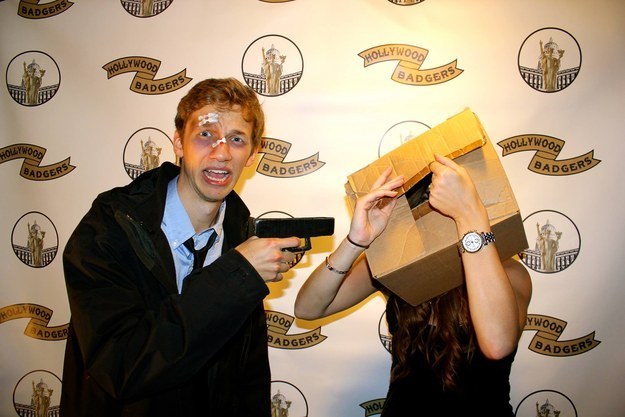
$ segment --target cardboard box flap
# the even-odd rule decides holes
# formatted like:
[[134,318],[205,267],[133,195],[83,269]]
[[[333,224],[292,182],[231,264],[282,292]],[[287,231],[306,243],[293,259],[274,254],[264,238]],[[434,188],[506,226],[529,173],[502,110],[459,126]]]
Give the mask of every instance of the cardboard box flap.
[[388,166],[393,167],[393,176],[402,174],[405,176],[406,182],[400,190],[400,196],[430,173],[429,164],[433,161],[435,153],[454,159],[482,146],[486,141],[487,137],[486,133],[477,117],[469,108],[424,133],[406,142],[397,148],[382,156],[372,163],[349,176],[346,191],[349,196],[355,197],[368,193],[375,181]]
[[460,163],[469,173],[473,181],[478,187],[478,192],[481,200],[488,212],[488,215],[491,225],[504,218],[508,217],[510,213],[514,213],[519,211],[518,205],[512,189],[506,178],[506,174],[500,162],[496,151],[489,141],[483,147],[476,151],[467,154],[457,159],[456,162]]
[[383,233],[372,243],[371,249],[366,252],[372,274],[376,277],[384,276],[404,267],[425,256],[429,253],[434,253],[450,245],[449,236],[456,236],[455,223],[450,218],[439,215],[422,217],[415,221],[412,211],[406,198],[403,196],[398,199],[387,226]]

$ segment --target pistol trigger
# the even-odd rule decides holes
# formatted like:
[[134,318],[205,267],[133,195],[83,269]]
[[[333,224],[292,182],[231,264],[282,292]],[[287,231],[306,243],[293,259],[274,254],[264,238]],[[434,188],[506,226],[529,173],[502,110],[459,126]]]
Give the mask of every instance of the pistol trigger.
[[309,250],[312,248],[311,241],[309,237],[305,237],[307,238],[304,238],[305,243],[306,244],[296,247],[287,248],[283,249],[294,253],[304,252]]

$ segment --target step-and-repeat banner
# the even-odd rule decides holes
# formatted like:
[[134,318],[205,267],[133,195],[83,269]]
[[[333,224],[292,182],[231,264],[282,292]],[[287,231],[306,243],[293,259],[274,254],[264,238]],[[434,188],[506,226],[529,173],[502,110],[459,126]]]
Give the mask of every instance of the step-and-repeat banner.
[[55,0],[0,0],[0,174],[2,185],[0,232],[0,416],[32,416],[36,407],[47,416],[58,415],[64,348],[70,316],[60,258],[68,237],[99,192],[125,183],[165,161],[174,161],[172,145],[176,104],[195,82],[211,77],[235,77],[256,90],[267,114],[267,128],[259,156],[237,188],[254,215],[336,217],[335,236],[313,238],[313,247],[280,283],[272,284],[266,304],[275,416],[376,416],[384,404],[390,367],[389,337],[384,314],[385,299],[378,293],[348,311],[323,320],[308,322],[294,318],[293,301],[305,278],[346,235],[350,219],[344,188],[347,176],[404,142],[468,107],[478,115],[500,157],[518,200],[530,247],[519,255],[532,275],[534,294],[511,377],[511,401],[518,417],[625,416],[622,392],[625,383],[624,274],[618,260],[623,254],[623,120],[625,109],[624,67],[625,3],[617,0],[593,2],[570,1],[332,0],[117,0],[113,1]]

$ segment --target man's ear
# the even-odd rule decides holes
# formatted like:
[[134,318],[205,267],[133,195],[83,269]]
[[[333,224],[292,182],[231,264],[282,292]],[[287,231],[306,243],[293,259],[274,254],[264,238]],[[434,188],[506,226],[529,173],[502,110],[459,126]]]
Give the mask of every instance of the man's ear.
[[246,162],[245,167],[248,167],[252,165],[255,159],[258,152],[258,150],[254,150],[251,154]]
[[176,130],[174,134],[173,141],[174,152],[179,159],[183,157],[183,149],[182,138],[178,130]]

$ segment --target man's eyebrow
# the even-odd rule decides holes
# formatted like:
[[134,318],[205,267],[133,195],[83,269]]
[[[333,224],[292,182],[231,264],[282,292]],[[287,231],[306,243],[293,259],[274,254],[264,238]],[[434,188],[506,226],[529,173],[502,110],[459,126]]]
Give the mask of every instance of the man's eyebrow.
[[228,131],[227,134],[234,134],[246,136],[250,136],[249,135],[247,132],[239,130],[240,129],[235,129]]

